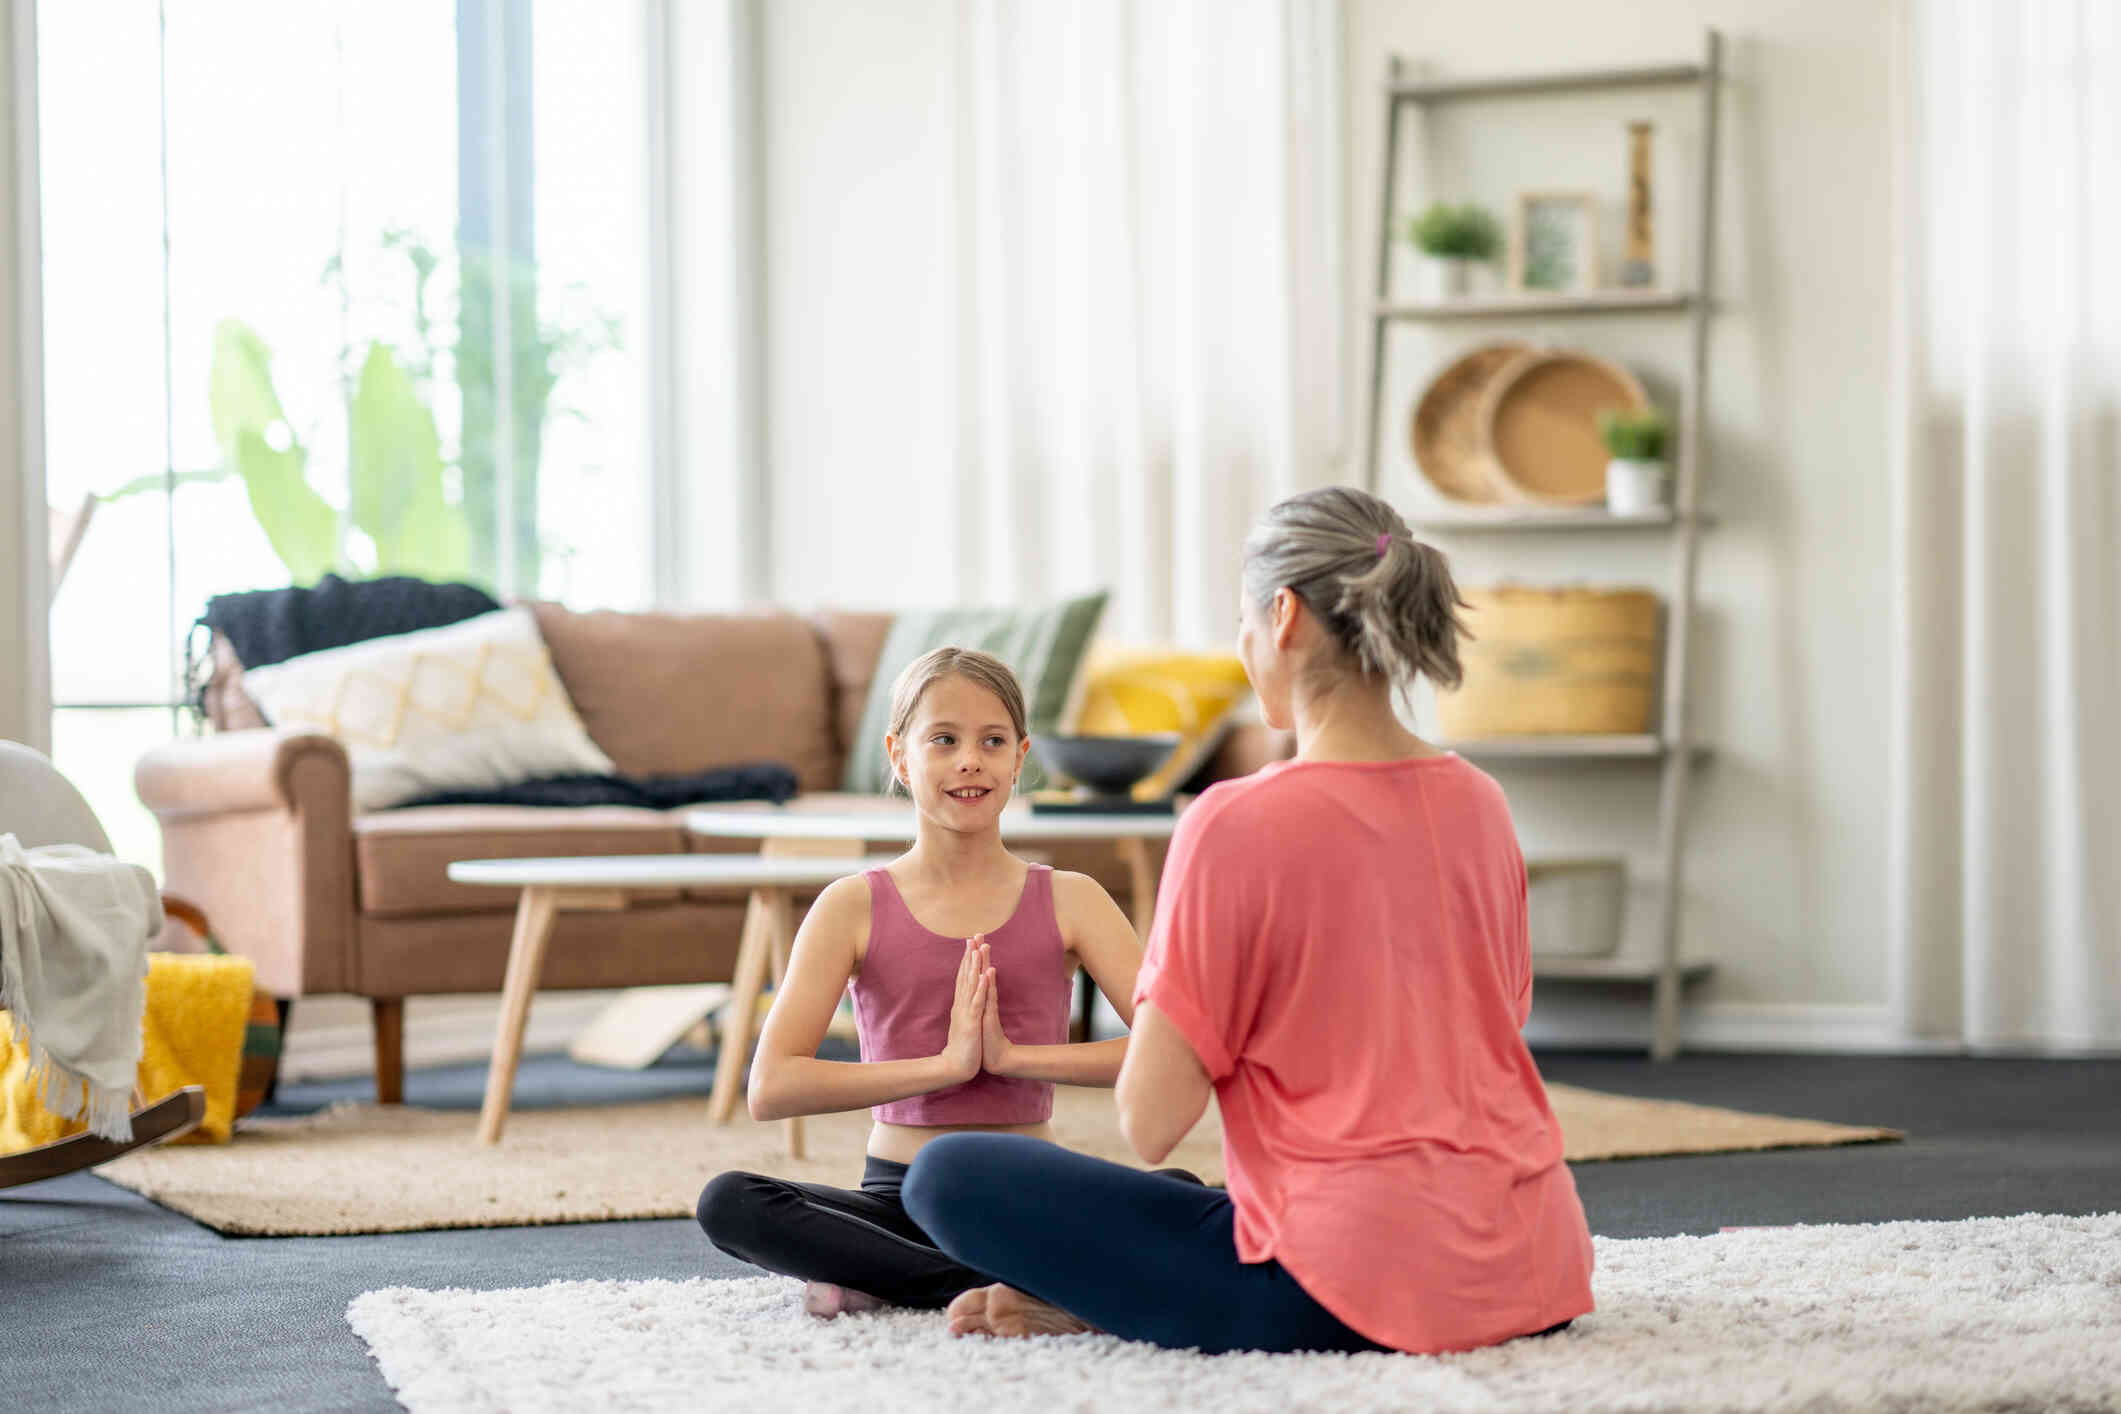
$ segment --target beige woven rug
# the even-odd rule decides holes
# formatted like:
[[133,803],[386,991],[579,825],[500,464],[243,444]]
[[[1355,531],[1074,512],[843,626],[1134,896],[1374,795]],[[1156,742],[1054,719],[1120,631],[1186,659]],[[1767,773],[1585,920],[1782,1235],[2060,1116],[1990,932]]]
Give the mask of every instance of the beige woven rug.
[[[845,1186],[858,1181],[869,1119],[862,1111],[808,1120],[808,1158],[786,1158],[779,1126],[755,1124],[741,1114],[725,1128],[709,1123],[704,1098],[514,1112],[498,1147],[475,1143],[476,1113],[348,1103],[308,1118],[251,1121],[227,1145],[150,1149],[99,1167],[98,1174],[224,1233],[239,1235],[327,1235],[690,1216],[705,1180],[732,1167]],[[1570,1161],[1842,1144],[1900,1138],[1896,1132],[1620,1096],[1550,1085]],[[1137,1165],[1117,1129],[1109,1092],[1062,1087],[1056,1091],[1055,1136],[1070,1148]],[[1166,1162],[1221,1182],[1220,1127],[1213,1110]]]

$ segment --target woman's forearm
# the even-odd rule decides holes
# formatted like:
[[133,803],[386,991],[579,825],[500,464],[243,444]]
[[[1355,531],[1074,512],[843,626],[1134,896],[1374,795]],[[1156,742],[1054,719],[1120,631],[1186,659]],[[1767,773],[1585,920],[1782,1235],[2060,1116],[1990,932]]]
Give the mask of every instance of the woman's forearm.
[[1110,1087],[1114,1085],[1127,1052],[1128,1038],[1123,1036],[1099,1042],[1051,1045],[1012,1045],[999,1063],[987,1065],[988,1070],[1005,1077],[1093,1087]]
[[780,1057],[769,1064],[755,1060],[748,1096],[750,1112],[755,1120],[770,1121],[801,1115],[832,1113],[860,1109],[926,1094],[967,1080],[945,1056],[866,1062],[829,1061],[810,1057]]

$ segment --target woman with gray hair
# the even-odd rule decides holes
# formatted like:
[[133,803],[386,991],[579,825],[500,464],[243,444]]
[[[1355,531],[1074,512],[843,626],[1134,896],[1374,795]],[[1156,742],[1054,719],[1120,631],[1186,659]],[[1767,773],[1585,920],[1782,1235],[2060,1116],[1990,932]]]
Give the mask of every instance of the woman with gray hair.
[[1416,540],[1388,503],[1352,488],[1327,488],[1276,504],[1245,544],[1238,649],[1268,725],[1295,730],[1296,757],[1209,789],[1185,812],[1174,835],[1116,1094],[1122,1131],[1145,1162],[1158,1163],[1218,1098],[1228,1191],[1200,1187],[1008,1135],[945,1134],[924,1147],[905,1178],[904,1204],[943,1252],[996,1279],[950,1304],[953,1331],[1004,1336],[1095,1330],[1199,1350],[1462,1350],[1559,1328],[1592,1308],[1590,1236],[1543,1086],[1521,1034],[1532,994],[1523,862],[1503,793],[1488,775],[1403,726],[1392,697],[1422,675],[1446,687],[1459,681],[1460,600],[1443,554]]

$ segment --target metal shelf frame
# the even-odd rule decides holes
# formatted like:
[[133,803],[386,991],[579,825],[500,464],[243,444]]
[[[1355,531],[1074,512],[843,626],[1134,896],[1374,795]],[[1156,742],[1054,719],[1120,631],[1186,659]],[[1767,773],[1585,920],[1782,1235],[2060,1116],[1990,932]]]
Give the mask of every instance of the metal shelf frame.
[[[1573,508],[1511,507],[1470,507],[1421,512],[1407,518],[1411,526],[1447,532],[1526,532],[1605,531],[1631,529],[1670,529],[1676,522],[1679,514],[1670,508],[1636,513],[1614,514],[1601,507]],[[1714,524],[1713,514],[1696,512],[1703,525]]]
[[[1389,330],[1401,322],[1635,314],[1684,315],[1688,345],[1681,388],[1673,500],[1670,511],[1639,516],[1516,508],[1451,510],[1412,518],[1418,527],[1449,534],[1645,529],[1668,532],[1670,540],[1670,597],[1665,622],[1660,733],[1633,737],[1536,739],[1462,743],[1457,749],[1475,759],[1542,764],[1605,760],[1656,762],[1660,772],[1658,844],[1660,867],[1654,953],[1647,958],[1543,959],[1535,963],[1536,976],[1591,982],[1647,983],[1653,988],[1650,1054],[1661,1061],[1678,1054],[1682,988],[1713,970],[1711,962],[1681,953],[1682,872],[1691,768],[1703,751],[1693,741],[1688,692],[1701,532],[1709,522],[1700,505],[1705,466],[1704,417],[1717,203],[1718,131],[1723,62],[1721,34],[1708,29],[1700,63],[1442,80],[1412,79],[1394,56],[1384,83],[1385,132],[1365,435],[1365,472],[1369,489],[1380,492],[1380,419]],[[1543,97],[1596,91],[1693,85],[1700,104],[1700,159],[1694,196],[1693,267],[1683,290],[1612,289],[1570,295],[1514,294],[1443,301],[1394,301],[1390,287],[1403,112],[1411,107],[1457,101]]]
[[1685,312],[1697,302],[1694,295],[1684,291],[1613,289],[1580,294],[1520,293],[1463,297],[1445,300],[1381,302],[1373,311],[1377,317],[1390,321],[1425,322],[1490,318],[1524,318],[1563,315],[1595,315]]
[[[1661,759],[1678,748],[1674,742],[1648,734],[1618,734],[1610,735],[1497,737],[1456,740],[1444,739],[1437,744],[1471,760],[1501,762],[1581,762]],[[1707,757],[1713,749],[1697,741],[1686,747],[1698,761]]]
[[1705,65],[1682,64],[1631,68],[1552,72],[1453,80],[1415,80],[1403,78],[1396,66],[1387,91],[1395,102],[1434,103],[1452,101],[1692,84],[1714,77],[1716,64],[1713,55]]

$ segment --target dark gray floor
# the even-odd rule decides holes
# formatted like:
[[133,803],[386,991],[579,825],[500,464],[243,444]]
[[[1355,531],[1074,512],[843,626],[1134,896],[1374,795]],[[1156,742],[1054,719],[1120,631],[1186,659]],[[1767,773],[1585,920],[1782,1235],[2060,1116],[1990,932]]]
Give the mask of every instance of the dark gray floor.
[[[386,1285],[504,1287],[562,1279],[736,1275],[749,1271],[711,1251],[689,1221],[632,1222],[314,1239],[226,1238],[92,1176],[77,1175],[0,1193],[0,1407],[43,1410],[388,1410],[397,1407],[342,1313],[359,1292]],[[1907,1143],[1578,1165],[1575,1174],[1595,1233],[1623,1237],[1714,1232],[1719,1226],[2112,1211],[2121,1207],[2121,1062],[1689,1055],[1660,1066],[1633,1055],[1542,1054],[1548,1080],[1619,1092],[1906,1129]],[[594,1071],[552,1056],[531,1059],[518,1082],[519,1106],[588,1103],[705,1091],[712,1059],[694,1052],[637,1075]],[[485,1069],[469,1065],[409,1076],[409,1103],[476,1110]],[[365,1091],[351,1084],[288,1087],[277,1108],[299,1112]]]

